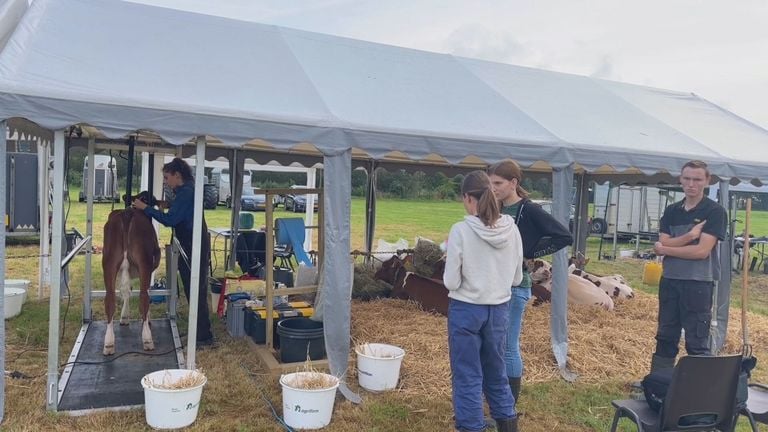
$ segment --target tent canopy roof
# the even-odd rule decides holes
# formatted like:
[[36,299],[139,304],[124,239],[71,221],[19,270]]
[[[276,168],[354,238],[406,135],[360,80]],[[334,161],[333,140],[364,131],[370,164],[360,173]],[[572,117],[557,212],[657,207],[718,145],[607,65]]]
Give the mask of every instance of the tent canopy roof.
[[708,162],[715,176],[768,181],[768,131],[763,129],[695,95],[619,83],[585,77],[414,50],[116,0],[37,0],[24,12],[21,0],[8,2],[18,19],[0,20],[0,108],[0,119],[25,118],[50,131],[78,124],[91,125],[105,137],[116,138],[138,131],[152,131],[168,142],[181,145],[197,135],[214,136],[221,146],[243,146],[288,151],[304,144],[325,155],[352,148],[360,157],[455,164],[480,165],[512,157],[526,167],[544,163],[549,169],[573,165],[588,172],[629,173],[677,173],[684,162],[695,157]]

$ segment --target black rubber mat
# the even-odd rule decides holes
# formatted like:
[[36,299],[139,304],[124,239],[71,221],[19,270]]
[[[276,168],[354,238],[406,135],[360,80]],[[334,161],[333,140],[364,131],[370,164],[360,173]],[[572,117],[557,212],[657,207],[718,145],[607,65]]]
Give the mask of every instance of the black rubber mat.
[[131,321],[129,326],[122,326],[116,321],[114,325],[116,353],[112,356],[102,355],[106,321],[92,322],[87,331],[76,361],[93,362],[102,362],[129,351],[157,354],[167,353],[153,356],[133,354],[127,354],[111,362],[99,364],[75,364],[58,407],[58,411],[72,411],[124,407],[144,404],[144,392],[140,382],[143,376],[154,371],[165,369],[175,369],[179,367],[169,319],[150,320],[155,347],[155,351],[143,351],[141,336],[141,321]]

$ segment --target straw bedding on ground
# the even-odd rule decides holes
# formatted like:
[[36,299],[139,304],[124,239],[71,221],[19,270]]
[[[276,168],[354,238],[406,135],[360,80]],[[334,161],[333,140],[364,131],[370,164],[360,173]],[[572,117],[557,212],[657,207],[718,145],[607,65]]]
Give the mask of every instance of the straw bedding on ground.
[[[634,299],[618,302],[613,312],[593,307],[568,305],[569,347],[568,368],[578,374],[580,382],[597,383],[606,380],[619,380],[629,382],[641,378],[647,373],[655,344],[655,333],[658,301],[655,296],[639,292]],[[409,395],[433,398],[450,397],[450,368],[448,359],[447,324],[445,317],[422,311],[416,303],[392,299],[382,299],[369,302],[354,301],[352,307],[352,333],[354,339],[366,342],[393,344],[407,351],[402,364],[399,391]],[[550,344],[550,305],[526,308],[521,339],[521,348],[525,362],[524,382],[543,382],[557,379],[559,375]],[[751,344],[756,347],[768,347],[768,318],[750,313],[748,317]],[[741,321],[739,311],[732,309],[725,353],[741,352]],[[762,350],[755,350],[757,358],[768,358]]]

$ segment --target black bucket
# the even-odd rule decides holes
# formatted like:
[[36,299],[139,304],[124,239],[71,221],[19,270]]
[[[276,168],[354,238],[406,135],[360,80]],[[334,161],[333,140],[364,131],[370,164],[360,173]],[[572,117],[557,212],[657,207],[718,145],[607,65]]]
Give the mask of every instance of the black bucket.
[[209,284],[211,293],[217,294],[221,294],[223,282],[219,279],[210,278],[209,280]]
[[306,360],[308,353],[311,360],[317,360],[324,359],[326,355],[323,326],[322,322],[314,321],[308,318],[291,318],[279,321],[277,325],[277,333],[280,337],[280,360],[284,363],[302,362]]

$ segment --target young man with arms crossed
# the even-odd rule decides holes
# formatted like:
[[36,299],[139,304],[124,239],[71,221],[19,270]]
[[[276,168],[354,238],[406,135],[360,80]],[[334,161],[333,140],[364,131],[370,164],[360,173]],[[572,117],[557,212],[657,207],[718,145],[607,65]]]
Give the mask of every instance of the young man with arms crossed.
[[725,239],[727,218],[725,209],[704,195],[704,189],[709,185],[710,175],[706,162],[694,160],[683,165],[680,181],[685,195],[685,199],[666,208],[660,222],[660,237],[654,248],[655,254],[664,256],[662,277],[659,287],[659,307],[656,351],[652,357],[651,371],[674,367],[682,327],[685,331],[685,350],[690,355],[710,355],[709,338],[714,280],[720,279],[720,268],[718,242]]

